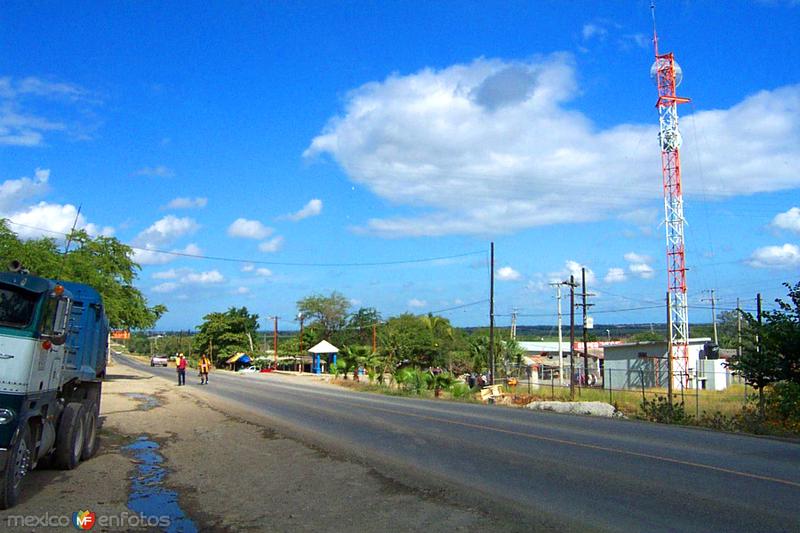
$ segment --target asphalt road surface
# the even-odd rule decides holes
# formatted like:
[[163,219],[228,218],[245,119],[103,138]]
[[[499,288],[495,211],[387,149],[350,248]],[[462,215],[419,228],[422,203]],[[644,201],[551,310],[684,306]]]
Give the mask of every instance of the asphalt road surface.
[[[525,529],[641,531],[800,531],[800,444],[790,442],[640,422],[540,413],[528,410],[358,393],[296,377],[273,374],[236,375],[216,371],[202,392],[242,404],[270,418],[279,430],[309,443],[373,466],[377,471],[423,490],[439,490],[448,498],[476,507]],[[120,362],[175,380],[175,368],[153,368],[124,356]],[[198,387],[196,376],[189,371],[188,386]]]

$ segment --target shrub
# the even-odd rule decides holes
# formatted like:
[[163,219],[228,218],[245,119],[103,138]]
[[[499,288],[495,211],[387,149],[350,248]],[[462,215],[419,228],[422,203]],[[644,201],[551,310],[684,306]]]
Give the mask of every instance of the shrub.
[[684,402],[670,404],[667,397],[659,396],[652,400],[643,400],[641,407],[643,414],[643,418],[655,422],[673,424],[687,424],[692,423],[693,417],[685,412]]

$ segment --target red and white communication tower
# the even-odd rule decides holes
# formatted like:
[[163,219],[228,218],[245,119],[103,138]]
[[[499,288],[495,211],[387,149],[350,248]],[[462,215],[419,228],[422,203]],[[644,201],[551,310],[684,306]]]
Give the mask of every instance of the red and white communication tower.
[[655,26],[654,5],[653,9],[655,62],[649,71],[657,86],[658,98],[656,105],[659,115],[659,140],[661,151],[665,213],[667,269],[671,328],[670,337],[673,361],[677,363],[678,380],[688,380],[688,352],[689,332],[684,239],[684,220],[680,160],[681,136],[679,132],[677,106],[690,100],[676,95],[676,89],[682,81],[682,70],[674,58],[673,53],[660,54]]

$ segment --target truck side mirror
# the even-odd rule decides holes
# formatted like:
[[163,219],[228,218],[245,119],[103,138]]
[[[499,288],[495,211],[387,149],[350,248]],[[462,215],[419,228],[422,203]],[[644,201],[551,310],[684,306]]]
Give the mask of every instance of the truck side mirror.
[[49,340],[55,345],[61,345],[65,343],[71,306],[71,299],[63,297],[57,297],[48,307],[54,304],[55,308],[53,313],[52,322],[46,323],[41,336]]

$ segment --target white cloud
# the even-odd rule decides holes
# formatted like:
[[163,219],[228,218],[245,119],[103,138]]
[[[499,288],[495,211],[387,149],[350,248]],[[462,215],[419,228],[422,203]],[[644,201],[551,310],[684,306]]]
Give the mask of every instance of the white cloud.
[[[569,102],[581,93],[571,56],[560,54],[522,63],[483,59],[438,70],[427,69],[405,76],[393,75],[380,82],[368,83],[348,93],[342,115],[331,119],[303,154],[308,158],[328,153],[350,177],[393,205],[411,207],[405,214],[369,220],[359,231],[388,237],[507,233],[526,228],[557,223],[605,220],[662,198],[663,190],[652,178],[661,172],[656,121],[640,124],[622,124],[602,129]],[[705,111],[682,117],[683,125],[699,132],[704,142],[700,148],[684,142],[684,176],[703,174],[704,179],[683,182],[686,196],[702,193],[711,198],[790,189],[800,185],[800,84],[754,94],[730,109]],[[623,180],[625,184],[624,194],[610,194]]]
[[604,283],[617,283],[625,281],[626,277],[624,269],[616,267],[611,267],[604,278]]
[[607,36],[608,30],[604,27],[594,23],[588,23],[583,25],[582,32],[582,36],[584,40],[589,40],[593,38],[598,38],[602,40]]
[[509,281],[519,280],[521,276],[520,273],[509,266],[505,266],[498,269],[496,276],[498,280]]
[[772,227],[791,231],[796,233],[800,233],[800,208],[796,207],[792,207],[787,212],[781,213],[775,216],[771,223]]
[[625,260],[631,263],[648,263],[652,261],[650,257],[645,255],[641,255],[634,252],[629,252],[624,255]]
[[5,213],[10,209],[18,208],[20,203],[26,199],[42,195],[47,192],[50,173],[50,169],[41,169],[37,168],[34,173],[34,178],[24,177],[14,180],[7,180],[0,184],[0,212]]
[[408,307],[415,308],[422,308],[427,306],[427,301],[414,298],[410,300],[407,302]]
[[179,197],[172,200],[167,204],[166,208],[175,209],[183,209],[202,208],[207,205],[207,198],[203,197],[190,198],[186,197]]
[[255,270],[255,265],[251,263],[247,263],[242,266],[241,271],[244,272],[251,272]]
[[653,277],[654,271],[652,267],[645,263],[631,263],[628,268],[631,273],[636,276],[645,279],[649,279]]
[[133,174],[136,176],[159,177],[169,178],[174,176],[176,174],[171,169],[163,165],[159,165],[152,167],[147,166],[138,170]]
[[178,288],[180,284],[173,282],[164,282],[152,288],[152,291],[158,293],[167,293],[172,292]]
[[282,247],[284,239],[280,236],[277,236],[267,241],[265,241],[259,244],[259,249],[263,252],[270,253],[279,251]]
[[169,270],[153,273],[152,278],[155,279],[175,279],[178,277],[178,273],[174,268]]
[[754,251],[749,261],[750,265],[757,268],[772,268],[779,269],[800,267],[800,246],[788,243],[781,246],[769,246],[760,248]]
[[190,273],[182,278],[183,283],[206,284],[212,284],[224,282],[224,277],[218,270],[211,270],[211,271],[195,273]]
[[51,204],[44,202],[40,202],[23,210],[5,215],[13,224],[12,230],[22,239],[42,237],[52,237],[56,234],[66,235],[70,232],[74,223],[76,228],[85,230],[89,235],[94,236],[102,235],[109,236],[113,235],[114,231],[113,227],[101,227],[92,223],[88,223],[83,215],[78,213],[78,209],[70,204]]
[[[23,146],[38,146],[44,144],[46,134],[55,131],[63,131],[79,139],[89,138],[85,130],[92,128],[83,123],[91,115],[90,108],[99,102],[84,89],[74,84],[59,82],[52,82],[33,77],[18,79],[3,76],[0,80],[0,145]],[[49,114],[62,116],[58,119],[48,118],[31,112],[28,108],[43,108],[45,103]]]
[[254,220],[250,220],[243,218],[238,218],[230,225],[227,231],[229,236],[234,237],[256,239],[262,239],[271,234],[274,230],[271,228],[264,226],[260,221]]
[[285,216],[284,218],[294,221],[298,221],[310,217],[317,216],[322,212],[323,204],[320,199],[311,199],[305,206],[295,213]]
[[272,275],[272,271],[270,269],[266,268],[259,268],[255,271],[258,276],[265,277],[273,276]]
[[[547,276],[550,283],[555,283],[563,281],[568,281],[570,276],[573,276],[576,283],[580,284],[582,280],[582,267],[586,268],[586,281],[587,285],[594,285],[596,282],[596,277],[593,271],[584,265],[572,260],[567,260],[563,270],[551,273]],[[542,280],[529,282],[528,288],[532,290],[542,289],[547,285],[543,283],[543,279]]]
[[624,259],[629,263],[628,270],[634,276],[644,279],[649,279],[653,277],[654,273],[654,269],[648,264],[652,262],[652,258],[646,255],[635,253],[637,252],[629,252],[624,255]]
[[250,293],[250,289],[246,287],[242,286],[241,286],[236,289],[235,293],[241,295]]
[[175,217],[174,215],[168,215],[158,220],[145,230],[140,233],[134,240],[134,246],[155,247],[166,245],[171,243],[183,236],[194,233],[200,226],[194,219],[186,217],[182,218]]
[[183,248],[174,248],[170,250],[158,251],[161,246],[151,243],[144,243],[138,244],[134,243],[134,253],[133,260],[141,265],[158,265],[168,263],[178,259],[179,255],[174,254],[197,256],[202,255],[202,251],[196,244],[190,244]]

